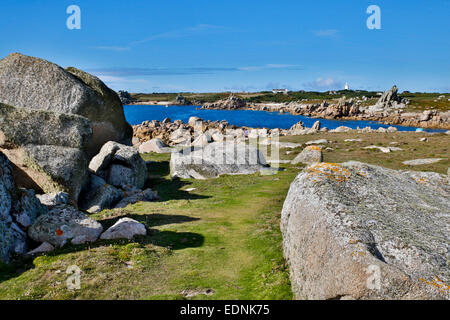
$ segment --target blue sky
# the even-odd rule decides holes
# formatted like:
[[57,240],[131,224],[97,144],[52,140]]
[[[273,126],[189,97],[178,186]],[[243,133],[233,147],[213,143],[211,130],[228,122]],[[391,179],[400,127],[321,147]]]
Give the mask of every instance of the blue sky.
[[[400,90],[450,92],[450,0],[415,1],[389,0],[315,0],[269,1],[203,0],[179,1],[165,0],[154,1],[134,0],[121,1],[111,0],[2,0],[0,6],[0,56],[3,57],[14,51],[47,59],[64,67],[74,66],[97,75],[115,90],[124,89],[132,92],[227,91],[255,91],[283,87],[295,90],[318,90],[341,89],[347,81],[352,89],[383,90],[397,83]],[[374,4],[381,8],[381,30],[370,30],[366,27],[367,7]],[[66,8],[73,3],[81,8],[81,30],[68,30]]]

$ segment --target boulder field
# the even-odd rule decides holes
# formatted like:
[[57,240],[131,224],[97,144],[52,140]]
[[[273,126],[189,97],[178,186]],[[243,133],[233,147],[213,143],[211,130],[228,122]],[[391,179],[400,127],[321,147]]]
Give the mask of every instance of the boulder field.
[[[0,261],[9,262],[12,257],[26,253],[34,246],[34,253],[46,251],[69,243],[78,244],[95,241],[99,238],[103,230],[101,224],[89,217],[83,210],[91,213],[114,207],[122,208],[132,203],[159,199],[155,191],[144,189],[147,179],[147,165],[135,148],[131,147],[132,129],[125,120],[122,104],[117,94],[95,77],[75,68],[64,69],[48,61],[15,53],[0,61]],[[142,226],[137,227],[142,235]]]
[[450,278],[449,257],[450,239],[450,191],[447,176],[431,172],[398,171],[357,162],[348,162],[341,164],[325,163],[321,162],[310,166],[300,173],[292,183],[282,210],[281,220],[284,254],[289,266],[293,292],[297,299],[449,299],[449,291],[432,284],[436,279],[448,284]]

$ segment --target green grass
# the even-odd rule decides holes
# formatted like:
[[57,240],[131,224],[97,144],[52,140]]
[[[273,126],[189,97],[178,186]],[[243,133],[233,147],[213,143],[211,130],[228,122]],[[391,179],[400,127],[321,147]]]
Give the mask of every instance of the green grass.
[[[150,231],[148,235],[140,237],[132,241],[99,241],[91,245],[67,246],[40,257],[21,260],[10,266],[0,266],[0,299],[185,299],[183,292],[199,292],[191,298],[200,299],[292,299],[287,270],[282,255],[279,221],[281,209],[288,187],[296,172],[290,169],[273,176],[262,176],[258,174],[246,176],[225,176],[218,179],[205,181],[183,180],[171,180],[168,175],[168,155],[155,155],[145,157],[158,162],[149,164],[151,178],[149,183],[161,196],[161,202],[138,203],[121,210],[107,210],[93,216],[107,228],[121,217],[131,217],[147,225]],[[82,269],[81,290],[69,291],[66,287],[65,280],[68,276],[64,271],[71,265],[77,265]],[[209,295],[200,294],[211,288],[215,294]],[[192,192],[183,191],[193,187],[197,189]]]
[[[171,179],[169,175],[169,155],[144,155],[145,160],[151,160],[148,165],[150,177],[147,186],[157,190],[161,198],[158,202],[144,202],[131,205],[124,209],[106,210],[94,216],[106,229],[121,217],[130,217],[144,223],[149,231],[147,236],[140,236],[133,240],[99,241],[89,245],[67,246],[42,256],[17,260],[11,265],[0,264],[0,299],[292,299],[288,273],[282,254],[282,238],[279,228],[280,214],[290,183],[303,167],[286,165],[284,170],[273,176],[250,175],[226,176],[211,180]],[[392,168],[439,172],[446,174],[449,166],[449,136],[444,134],[428,135],[424,133],[362,134],[351,132],[283,137],[279,140],[300,143],[323,138],[332,141],[328,146],[334,150],[324,150],[324,162],[339,162],[355,160]],[[73,291],[68,290],[65,282],[68,276],[65,272],[71,264],[81,267],[81,290]],[[431,157],[438,157],[446,160],[433,164],[413,167],[403,165],[401,161]],[[392,142],[404,150],[384,154],[376,150],[364,150],[364,146],[373,145],[392,146]],[[302,148],[282,149],[280,153],[282,159],[292,159]],[[363,142],[344,142],[351,138],[362,138]],[[427,137],[429,142],[420,142],[421,137]],[[197,188],[189,193],[187,188]],[[294,152],[286,155],[287,150]]]

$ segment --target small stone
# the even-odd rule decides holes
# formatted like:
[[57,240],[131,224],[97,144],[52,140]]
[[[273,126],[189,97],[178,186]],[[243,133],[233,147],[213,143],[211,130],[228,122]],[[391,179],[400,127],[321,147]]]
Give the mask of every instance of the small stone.
[[100,238],[103,239],[120,239],[125,238],[131,240],[134,236],[139,235],[145,235],[147,234],[145,226],[137,221],[130,218],[123,218],[118,221],[111,227],[102,234]]
[[41,253],[49,252],[54,250],[55,248],[53,245],[47,242],[44,242],[38,247],[31,251],[26,254],[29,255],[33,255]]

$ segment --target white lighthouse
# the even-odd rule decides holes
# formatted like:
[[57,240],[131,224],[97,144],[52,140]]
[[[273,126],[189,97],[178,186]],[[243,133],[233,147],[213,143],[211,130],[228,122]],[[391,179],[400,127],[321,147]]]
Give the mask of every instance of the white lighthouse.
[[345,90],[349,90],[349,86],[348,83],[346,83],[344,89]]

